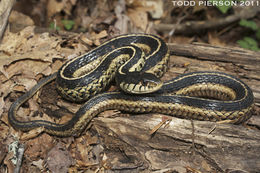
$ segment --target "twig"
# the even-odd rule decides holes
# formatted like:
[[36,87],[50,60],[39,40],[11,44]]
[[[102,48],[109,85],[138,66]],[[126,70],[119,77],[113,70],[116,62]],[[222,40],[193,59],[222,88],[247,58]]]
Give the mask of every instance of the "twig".
[[14,173],[19,173],[20,171],[20,170],[22,163],[23,156],[25,148],[23,144],[20,144],[18,149],[17,156],[18,154],[17,159],[17,161],[16,166],[14,170]]

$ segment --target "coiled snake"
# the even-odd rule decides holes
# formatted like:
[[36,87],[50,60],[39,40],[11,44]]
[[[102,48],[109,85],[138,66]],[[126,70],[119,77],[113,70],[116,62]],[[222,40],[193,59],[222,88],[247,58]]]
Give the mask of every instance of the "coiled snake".
[[[230,75],[219,72],[196,72],[184,74],[163,83],[159,79],[167,69],[169,56],[167,46],[163,40],[157,36],[145,34],[129,34],[116,37],[108,41],[87,53],[68,61],[60,68],[58,72],[50,76],[39,81],[39,83],[26,93],[15,101],[10,107],[8,117],[10,124],[16,129],[24,131],[30,130],[39,127],[44,127],[44,131],[50,134],[61,136],[68,136],[80,133],[92,119],[99,113],[105,110],[114,109],[136,113],[161,113],[182,118],[214,121],[229,120],[233,123],[240,123],[250,118],[253,105],[254,99],[251,89],[242,81]],[[64,98],[72,101],[81,102],[86,101],[71,120],[64,124],[58,124],[44,120],[24,121],[19,121],[16,117],[16,113],[19,107],[31,97],[42,87],[55,78],[58,90]],[[124,91],[100,93],[106,89],[114,79],[119,87]]]

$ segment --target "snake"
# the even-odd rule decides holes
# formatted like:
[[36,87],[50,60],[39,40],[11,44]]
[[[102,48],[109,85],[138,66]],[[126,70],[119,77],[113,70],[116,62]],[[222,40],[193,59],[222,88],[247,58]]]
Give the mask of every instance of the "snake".
[[[169,66],[169,51],[166,43],[158,36],[150,34],[127,34],[115,37],[105,42],[99,46],[75,58],[71,59],[64,63],[57,72],[47,77],[40,80],[37,84],[11,104],[8,114],[9,123],[17,130],[25,131],[29,131],[36,128],[43,127],[43,131],[52,135],[59,136],[75,136],[81,134],[86,127],[92,120],[96,116],[101,112],[108,110],[116,110],[134,113],[158,113],[185,119],[189,119],[218,122],[219,121],[227,121],[231,123],[238,124],[245,122],[251,117],[254,103],[254,98],[253,93],[249,86],[240,79],[228,74],[222,72],[208,71],[191,72],[182,74],[168,81],[162,81],[160,79],[167,70]],[[61,124],[43,120],[39,120],[23,121],[17,118],[17,112],[20,106],[28,100],[45,85],[55,80],[57,90],[64,99],[74,102],[84,103],[75,114],[68,122]],[[112,84],[116,84],[120,88],[116,91],[106,91]]]

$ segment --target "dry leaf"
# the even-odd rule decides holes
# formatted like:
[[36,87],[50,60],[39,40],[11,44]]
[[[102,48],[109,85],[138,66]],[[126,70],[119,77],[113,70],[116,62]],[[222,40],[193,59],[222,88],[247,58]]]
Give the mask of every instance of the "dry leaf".
[[209,44],[220,46],[224,46],[225,48],[226,45],[219,37],[216,33],[217,32],[208,32],[208,40]]
[[[7,32],[4,37],[0,46],[0,51],[3,53],[0,53],[0,71],[4,74],[9,78],[13,75],[21,73],[24,70],[31,71],[35,69],[34,74],[40,73],[39,68],[43,71],[46,67],[42,67],[43,63],[51,64],[53,58],[62,58],[59,54],[56,49],[57,45],[62,41],[54,37],[50,37],[48,33],[44,33],[39,35],[34,35],[34,27],[26,27],[25,29],[18,33]],[[14,64],[22,60],[28,60],[29,64],[23,62],[24,68],[20,67],[15,71],[16,67],[20,66]],[[9,66],[13,68],[9,70],[10,75],[6,71]],[[9,52],[7,54],[2,52]],[[39,63],[35,65],[32,63]],[[33,61],[37,59],[37,62]],[[30,60],[34,62],[29,62]]]
[[25,154],[27,158],[28,156],[30,160],[38,160],[40,156],[41,157],[47,154],[47,153],[53,146],[53,139],[52,137],[45,133],[43,133],[43,134],[36,138],[33,138],[29,140],[26,140],[26,147]]
[[160,19],[163,15],[163,0],[147,0],[146,2],[146,6],[149,10],[149,12],[153,19]]
[[48,18],[51,18],[52,17],[57,13],[61,12],[63,10],[66,14],[70,15],[70,12],[73,6],[73,2],[74,4],[75,2],[67,0],[55,1],[57,0],[49,0],[47,6],[47,14]]
[[44,131],[44,127],[41,127],[31,130],[27,133],[23,133],[21,137],[21,140],[27,140],[32,139],[38,136]]
[[91,46],[93,45],[93,41],[86,36],[86,34],[84,34],[80,36],[80,38],[82,41],[90,46]]
[[4,161],[4,165],[8,166],[7,167],[8,172],[14,172],[15,166],[12,162],[11,159],[12,159],[14,154],[12,153],[14,152],[8,152],[8,153],[5,158]]
[[45,162],[41,159],[37,160],[39,161],[33,161],[32,164],[39,168],[41,170],[43,170],[44,166],[43,168],[43,162]]
[[148,25],[148,18],[147,9],[142,7],[138,7],[134,9],[128,9],[128,12],[127,13],[130,18],[132,23],[137,27],[143,29],[141,30],[145,31]]
[[122,34],[126,34],[128,31],[128,24],[130,20],[128,16],[124,14],[126,9],[126,6],[125,1],[118,1],[116,6],[115,8],[115,12],[117,19],[117,20],[114,26],[115,26],[115,28],[119,29],[120,33]]
[[[27,16],[22,13],[18,12],[14,10],[13,10],[10,15],[9,17],[9,21],[10,23],[14,23],[19,24],[25,26],[33,26],[34,24],[33,20],[28,16]],[[22,19],[24,20],[21,20]]]
[[[5,115],[1,117],[1,121],[2,121],[0,128],[1,133],[0,134],[0,139],[1,141],[5,141],[6,142],[7,137],[10,133],[10,127],[8,125],[8,121],[7,114],[5,114]],[[14,133],[13,135],[15,135]]]
[[104,38],[108,36],[108,34],[106,30],[104,30],[102,31],[97,34],[94,32],[91,33],[91,37],[94,41],[94,43],[97,47],[98,46],[102,43],[100,43],[100,39]]
[[73,164],[73,159],[70,154],[67,150],[67,149],[63,147],[61,143],[59,143],[49,151],[47,155],[47,159],[45,161],[48,168],[51,172],[56,173],[66,173],[68,172],[68,168]]

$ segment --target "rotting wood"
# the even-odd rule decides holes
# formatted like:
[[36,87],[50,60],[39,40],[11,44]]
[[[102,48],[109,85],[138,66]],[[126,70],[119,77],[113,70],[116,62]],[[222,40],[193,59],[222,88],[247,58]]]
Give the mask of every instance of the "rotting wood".
[[[127,161],[127,159],[117,160],[114,158],[131,158],[132,167],[138,167],[142,169],[159,170],[167,168],[172,168],[180,172],[184,172],[186,166],[205,172],[222,172],[233,168],[253,172],[260,172],[260,159],[259,155],[260,149],[260,134],[258,130],[247,128],[240,125],[222,124],[218,124],[213,122],[199,121],[194,121],[194,136],[192,136],[192,128],[190,120],[176,118],[172,118],[171,123],[165,128],[161,128],[152,136],[148,133],[153,127],[160,123],[162,115],[138,115],[137,116],[110,118],[96,118],[94,122],[94,126],[102,138],[105,143],[106,149],[110,157],[109,161],[111,166],[114,165],[113,169],[121,169],[120,162]],[[192,139],[194,138],[196,148],[192,148]],[[113,153],[118,150],[122,152],[115,154]]]
[[[171,52],[171,54],[184,56],[191,57],[195,57],[199,59],[223,62],[229,62],[237,64],[246,65],[252,65],[259,68],[255,69],[260,71],[260,55],[259,52],[258,52],[236,47],[230,47],[216,46],[208,44],[201,43],[185,44],[169,43],[168,46]],[[260,79],[260,74],[259,77]]]

